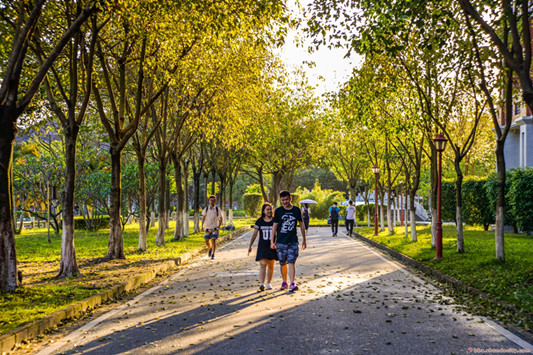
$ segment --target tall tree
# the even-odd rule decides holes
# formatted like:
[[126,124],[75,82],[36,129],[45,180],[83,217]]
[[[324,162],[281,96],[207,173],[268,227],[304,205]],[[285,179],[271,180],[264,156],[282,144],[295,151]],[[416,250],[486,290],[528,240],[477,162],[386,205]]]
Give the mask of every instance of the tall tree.
[[30,3],[21,0],[4,3],[0,9],[2,30],[5,34],[3,38],[12,38],[12,44],[6,46],[7,51],[2,51],[2,64],[1,68],[2,82],[0,86],[0,126],[4,127],[0,134],[0,290],[13,291],[18,285],[16,251],[12,218],[12,184],[13,146],[17,132],[16,124],[18,119],[30,104],[33,97],[39,89],[50,68],[58,58],[64,48],[81,27],[97,10],[98,1],[79,2],[81,10],[60,37],[51,38],[52,43],[51,50],[43,55],[43,61],[40,65],[30,61],[31,65],[27,65],[29,47],[38,27],[42,25],[41,20],[43,11],[57,11],[53,2],[46,4],[46,0],[40,0]]

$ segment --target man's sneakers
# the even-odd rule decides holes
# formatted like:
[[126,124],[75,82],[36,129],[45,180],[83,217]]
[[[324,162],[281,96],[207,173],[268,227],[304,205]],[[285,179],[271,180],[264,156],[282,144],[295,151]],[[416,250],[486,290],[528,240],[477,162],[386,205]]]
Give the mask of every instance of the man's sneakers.
[[265,285],[263,284],[262,283],[259,287],[259,291],[264,291],[265,289]]
[[287,282],[283,282],[281,286],[280,290],[285,290],[289,287],[288,286]]
[[271,284],[269,283],[267,283],[266,286],[266,290],[271,290],[272,288]]
[[208,252],[208,257],[211,257],[212,255],[212,249],[209,249]]
[[215,259],[215,254],[213,253],[212,252],[211,257],[212,260]]
[[295,283],[291,283],[290,287],[289,288],[289,292],[293,292],[298,290],[298,287]]

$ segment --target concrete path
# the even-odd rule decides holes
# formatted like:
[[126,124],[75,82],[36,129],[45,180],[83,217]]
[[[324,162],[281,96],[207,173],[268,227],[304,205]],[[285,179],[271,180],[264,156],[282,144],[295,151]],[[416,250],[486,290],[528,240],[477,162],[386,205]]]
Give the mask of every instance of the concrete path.
[[455,354],[485,351],[492,349],[521,352],[533,350],[532,346],[502,329],[492,322],[471,315],[461,310],[429,283],[360,243],[343,236],[332,238],[327,228],[311,228],[307,249],[301,252],[297,264],[297,281],[301,289],[294,294],[278,290],[281,282],[278,268],[275,273],[272,291],[258,292],[257,272],[258,268],[254,255],[247,256],[247,247],[251,233],[247,233],[218,251],[215,260],[204,258],[191,264],[164,282],[77,330],[39,354],[61,353],[106,354],[278,354]]

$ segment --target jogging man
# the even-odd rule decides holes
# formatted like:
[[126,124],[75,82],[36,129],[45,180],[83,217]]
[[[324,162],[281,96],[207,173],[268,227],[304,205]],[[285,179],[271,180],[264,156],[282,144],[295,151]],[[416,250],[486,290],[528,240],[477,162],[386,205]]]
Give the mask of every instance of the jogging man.
[[305,227],[302,218],[301,209],[291,204],[291,194],[287,191],[281,191],[279,196],[282,206],[277,208],[274,214],[273,235],[271,241],[271,248],[276,249],[281,268],[283,282],[280,290],[284,290],[288,288],[287,279],[287,263],[290,282],[289,291],[293,292],[299,289],[295,282],[295,276],[296,272],[295,267],[296,260],[299,254],[299,246],[296,225],[299,223],[302,239],[302,250],[306,249],[306,240]]
[[208,255],[211,259],[215,258],[216,245],[216,241],[218,237],[218,232],[222,223],[222,212],[216,205],[216,196],[212,195],[209,198],[209,205],[203,210],[202,215],[203,215],[202,222],[202,230],[205,232],[204,237],[205,243],[208,249]]

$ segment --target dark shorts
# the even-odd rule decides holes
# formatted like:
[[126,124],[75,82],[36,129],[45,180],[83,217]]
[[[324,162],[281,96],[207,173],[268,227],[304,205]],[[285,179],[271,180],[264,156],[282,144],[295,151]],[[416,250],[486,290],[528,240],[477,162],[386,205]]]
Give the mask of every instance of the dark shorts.
[[288,263],[290,264],[294,264],[299,254],[299,246],[297,242],[285,244],[277,243],[277,253],[280,264],[282,266]]
[[207,229],[205,230],[204,239],[212,239],[216,240],[218,237],[218,229]]

